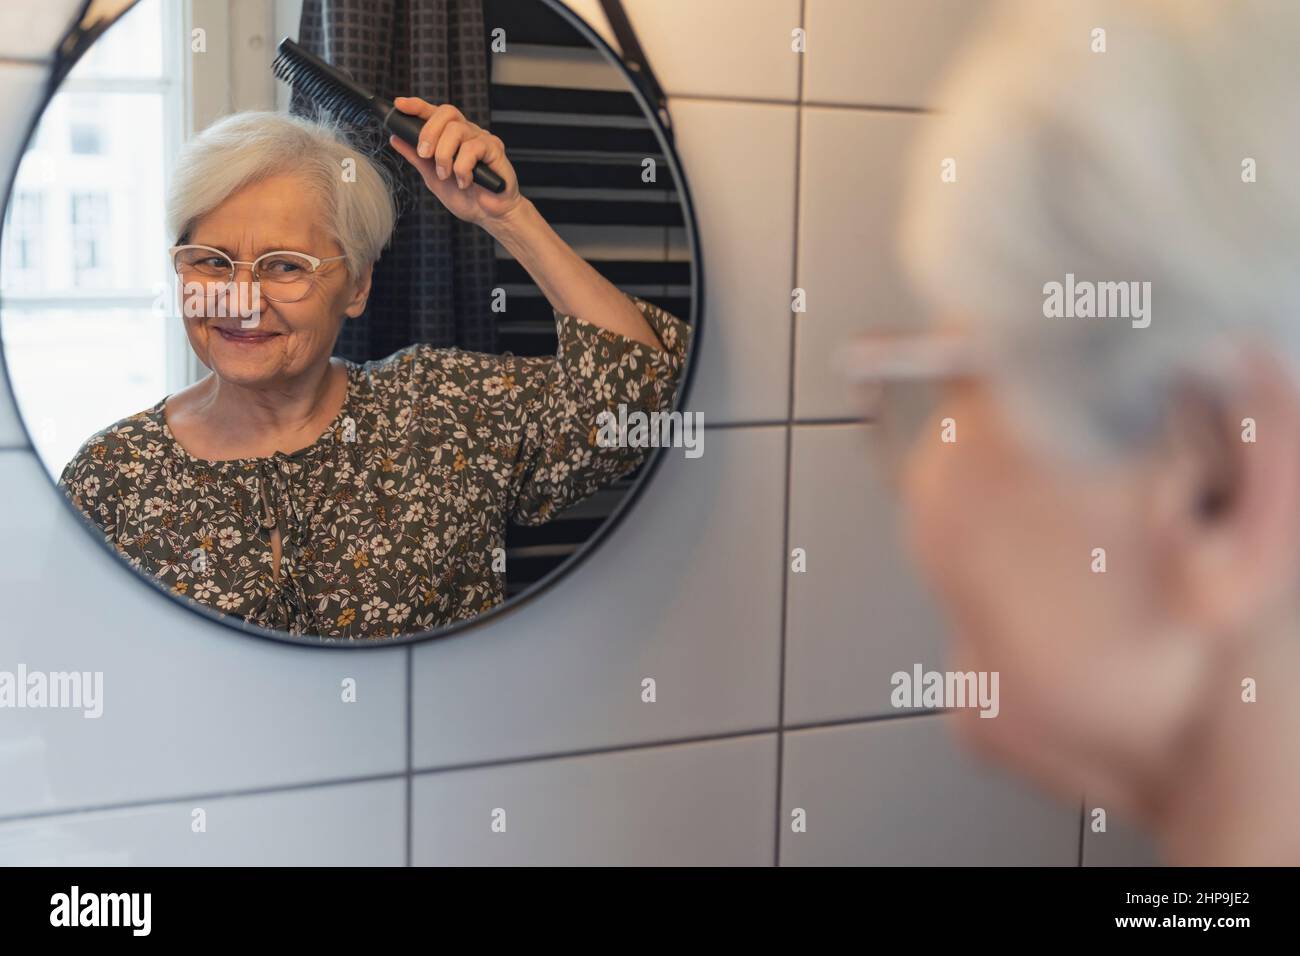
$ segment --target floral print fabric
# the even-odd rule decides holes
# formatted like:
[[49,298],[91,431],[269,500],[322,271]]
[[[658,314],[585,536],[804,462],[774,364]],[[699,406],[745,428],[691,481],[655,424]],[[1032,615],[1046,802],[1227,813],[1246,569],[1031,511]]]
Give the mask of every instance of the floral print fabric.
[[[424,630],[480,614],[504,598],[504,538],[507,520],[538,525],[639,465],[648,449],[599,446],[597,417],[603,410],[668,411],[674,402],[689,345],[690,327],[651,303],[629,295],[664,345],[661,351],[556,311],[559,347],[556,357],[495,355],[415,345],[377,362],[347,365],[349,385],[345,403],[331,427],[308,448],[263,458],[210,462],[193,457],[176,442],[164,418],[165,400],[92,436],[64,470],[59,485],[128,562],[186,598],[271,629],[345,640],[371,639]],[[272,573],[271,525],[279,527],[282,552],[279,582]]]

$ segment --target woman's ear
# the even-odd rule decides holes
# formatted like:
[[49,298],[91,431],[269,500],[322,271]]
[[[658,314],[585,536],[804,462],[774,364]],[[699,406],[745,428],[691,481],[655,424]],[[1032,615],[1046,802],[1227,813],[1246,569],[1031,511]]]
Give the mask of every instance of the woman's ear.
[[1172,402],[1166,439],[1157,458],[1151,514],[1163,564],[1173,572],[1167,581],[1178,611],[1214,634],[1233,635],[1249,631],[1251,622],[1274,611],[1279,601],[1293,601],[1300,578],[1300,392],[1289,373],[1272,357],[1259,352],[1245,359],[1243,371],[1229,391],[1211,391],[1209,384],[1188,389]]
[[356,318],[364,312],[371,288],[373,273],[373,263],[370,263],[354,283],[354,293],[345,310],[345,314],[351,318]]

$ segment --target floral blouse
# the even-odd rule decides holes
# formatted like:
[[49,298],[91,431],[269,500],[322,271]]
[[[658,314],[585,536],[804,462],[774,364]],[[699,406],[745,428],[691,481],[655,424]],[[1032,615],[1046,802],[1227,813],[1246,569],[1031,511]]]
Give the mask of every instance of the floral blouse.
[[[413,345],[383,360],[349,365],[346,401],[332,425],[315,443],[294,453],[214,462],[194,458],[177,443],[164,418],[165,400],[92,436],[64,469],[59,485],[125,559],[189,599],[271,629],[338,639],[370,639],[423,630],[476,615],[503,600],[506,521],[538,525],[631,470],[645,458],[646,447],[603,447],[597,441],[599,413],[626,404],[629,412],[671,409],[689,347],[690,327],[657,306],[629,294],[663,344],[663,351],[555,311],[560,344],[555,357],[517,357]],[[279,527],[282,553],[278,583],[272,571],[271,527]]]

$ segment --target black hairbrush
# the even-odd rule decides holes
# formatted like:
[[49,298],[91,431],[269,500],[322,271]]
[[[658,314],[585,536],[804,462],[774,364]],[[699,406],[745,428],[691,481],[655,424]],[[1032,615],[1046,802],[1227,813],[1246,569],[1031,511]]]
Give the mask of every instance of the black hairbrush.
[[[271,65],[274,75],[327,111],[356,126],[363,126],[373,116],[383,127],[415,148],[425,121],[397,110],[393,103],[360,86],[346,73],[305,50],[291,39],[285,38],[278,44],[278,54]],[[473,182],[498,194],[505,189],[505,181],[482,162],[476,164],[473,173]]]

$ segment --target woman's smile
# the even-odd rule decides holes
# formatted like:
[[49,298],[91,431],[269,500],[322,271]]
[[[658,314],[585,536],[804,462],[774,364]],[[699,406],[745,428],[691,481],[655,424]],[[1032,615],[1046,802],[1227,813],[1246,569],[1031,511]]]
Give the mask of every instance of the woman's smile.
[[281,333],[255,329],[233,329],[215,326],[214,329],[223,340],[245,347],[258,346],[269,342],[279,337]]

